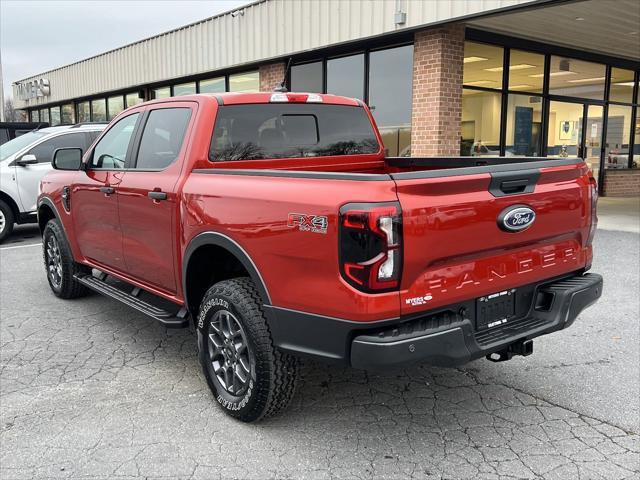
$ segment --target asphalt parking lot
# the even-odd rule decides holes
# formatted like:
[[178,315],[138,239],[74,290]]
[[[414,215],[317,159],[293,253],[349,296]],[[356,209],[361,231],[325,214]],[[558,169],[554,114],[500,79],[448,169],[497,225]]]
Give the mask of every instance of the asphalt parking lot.
[[596,238],[594,271],[605,275],[605,291],[600,302],[583,313],[571,329],[536,340],[532,356],[494,365],[482,359],[457,370],[418,366],[379,374],[305,363],[302,384],[291,408],[282,416],[252,426],[235,422],[218,410],[197,365],[194,335],[189,331],[169,331],[117,302],[95,295],[75,301],[60,301],[50,293],[42,265],[37,229],[22,226],[11,240],[0,247],[0,479],[55,478],[120,479],[137,478],[303,478],[550,479],[640,479],[640,293],[639,276],[640,236],[635,230],[619,231],[618,222],[604,220]]

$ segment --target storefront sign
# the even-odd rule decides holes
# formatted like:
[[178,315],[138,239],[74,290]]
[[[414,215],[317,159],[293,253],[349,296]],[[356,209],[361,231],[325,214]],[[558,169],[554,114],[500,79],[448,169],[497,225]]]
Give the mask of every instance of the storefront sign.
[[27,100],[39,97],[44,97],[50,95],[50,87],[49,80],[44,78],[35,80],[16,84],[17,90],[17,95],[18,99],[23,100]]

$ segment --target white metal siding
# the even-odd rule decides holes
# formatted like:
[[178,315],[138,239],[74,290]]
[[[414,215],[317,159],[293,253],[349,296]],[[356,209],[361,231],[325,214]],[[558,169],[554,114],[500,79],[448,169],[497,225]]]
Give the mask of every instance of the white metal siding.
[[[18,100],[14,85],[14,97],[19,108],[48,103],[57,103],[75,98],[157,82],[195,74],[218,70],[336,44],[470,16],[527,3],[534,3],[538,0],[273,0],[267,0],[244,7],[244,15],[233,16],[225,14],[135,43],[85,60],[22,80],[20,83],[39,78],[49,78],[51,96],[24,101]],[[405,7],[408,22],[399,29],[393,22],[397,3]]]

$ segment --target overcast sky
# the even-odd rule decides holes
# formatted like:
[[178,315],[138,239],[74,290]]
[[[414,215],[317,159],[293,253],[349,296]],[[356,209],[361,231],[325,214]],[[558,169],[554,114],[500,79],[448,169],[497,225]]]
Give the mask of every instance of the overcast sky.
[[186,0],[182,1],[164,0],[60,1],[0,0],[0,48],[5,97],[12,95],[11,83],[36,74],[80,60],[232,9],[251,2],[248,0]]

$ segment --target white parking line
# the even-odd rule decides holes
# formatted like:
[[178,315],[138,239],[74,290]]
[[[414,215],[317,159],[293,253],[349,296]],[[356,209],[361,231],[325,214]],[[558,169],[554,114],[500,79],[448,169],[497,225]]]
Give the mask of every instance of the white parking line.
[[4,247],[0,247],[0,250],[7,250],[24,248],[36,246],[40,246],[43,244],[41,243],[36,243],[32,244],[24,245],[10,246]]

